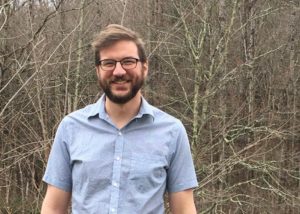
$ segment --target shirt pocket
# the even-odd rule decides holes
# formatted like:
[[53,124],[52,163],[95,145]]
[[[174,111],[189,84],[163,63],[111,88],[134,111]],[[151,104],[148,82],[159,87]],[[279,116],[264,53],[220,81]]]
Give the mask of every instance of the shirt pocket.
[[83,176],[84,177],[85,177],[88,182],[94,182],[98,183],[102,188],[110,183],[110,181],[112,173],[112,163],[107,161],[108,160],[94,160],[92,161],[84,161],[82,166]]
[[96,201],[100,201],[107,202],[108,200],[107,193],[111,184],[112,167],[112,163],[107,160],[104,160],[86,160],[80,161],[80,163],[76,165],[73,171],[74,192],[81,193],[84,197],[82,198],[86,198],[93,197]]
[[131,164],[130,169],[129,182],[134,186],[136,191],[139,192],[144,193],[155,188],[160,187],[164,184],[165,184],[166,178],[166,159],[164,156],[145,154],[134,154],[131,158]]

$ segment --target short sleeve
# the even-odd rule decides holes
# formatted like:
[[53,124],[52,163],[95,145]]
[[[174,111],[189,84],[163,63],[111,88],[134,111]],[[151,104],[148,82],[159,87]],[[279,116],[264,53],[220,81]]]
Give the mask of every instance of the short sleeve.
[[60,124],[57,130],[55,138],[50,153],[45,173],[43,179],[43,181],[49,184],[68,192],[70,192],[72,188],[72,184],[71,167],[70,155],[68,145],[68,132],[67,123],[64,118]]
[[193,162],[189,143],[187,134],[185,128],[180,121],[178,127],[174,135],[175,139],[174,140],[174,145],[172,154],[169,169],[168,167],[167,188],[167,192],[177,192],[192,188],[194,188],[198,186],[195,170]]

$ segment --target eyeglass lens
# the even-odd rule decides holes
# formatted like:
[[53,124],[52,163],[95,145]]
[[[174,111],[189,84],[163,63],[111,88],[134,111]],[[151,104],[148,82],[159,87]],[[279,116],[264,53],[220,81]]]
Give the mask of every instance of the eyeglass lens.
[[109,59],[101,60],[100,63],[101,68],[106,71],[110,71],[115,69],[117,62],[121,62],[120,63],[123,69],[132,69],[136,67],[138,60],[139,59],[133,58],[125,58],[119,61],[111,59]]

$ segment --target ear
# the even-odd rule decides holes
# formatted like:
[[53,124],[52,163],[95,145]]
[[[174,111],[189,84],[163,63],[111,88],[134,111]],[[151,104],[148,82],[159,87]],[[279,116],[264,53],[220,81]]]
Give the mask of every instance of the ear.
[[142,65],[144,74],[144,78],[146,78],[148,75],[148,60],[143,64]]
[[96,67],[96,74],[99,80],[100,78],[100,66],[96,66],[95,69]]

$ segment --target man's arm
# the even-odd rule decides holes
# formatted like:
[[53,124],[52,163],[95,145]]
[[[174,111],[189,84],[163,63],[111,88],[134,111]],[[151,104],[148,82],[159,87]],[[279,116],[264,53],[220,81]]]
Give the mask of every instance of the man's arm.
[[197,214],[194,202],[193,191],[192,189],[188,189],[188,190],[181,191],[179,192],[169,193],[169,201],[172,214]]
[[51,185],[48,185],[46,195],[42,205],[42,209],[41,214],[66,214],[68,209],[69,204],[70,202],[71,194],[70,192],[66,192],[58,188]]

